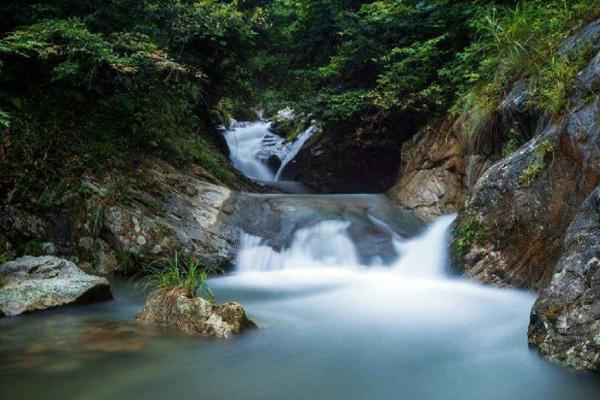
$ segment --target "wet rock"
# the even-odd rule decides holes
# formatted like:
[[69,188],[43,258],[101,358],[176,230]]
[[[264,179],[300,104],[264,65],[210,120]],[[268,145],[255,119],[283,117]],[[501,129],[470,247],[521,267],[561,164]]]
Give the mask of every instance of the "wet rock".
[[[476,184],[464,210],[459,217],[458,227],[454,233],[454,253],[466,276],[474,278],[485,283],[542,289],[549,283],[554,266],[561,252],[565,232],[580,205],[600,180],[600,172],[597,167],[600,162],[600,128],[596,122],[600,116],[599,100],[592,98],[586,103],[575,105],[572,112],[561,120],[549,121],[542,119],[539,124],[543,127],[531,141],[510,156],[498,162],[486,171]],[[474,264],[466,263],[464,257],[474,245],[487,248],[487,253]]]
[[600,19],[592,22],[582,29],[576,34],[566,39],[562,44],[558,52],[558,56],[571,52],[576,51],[586,45],[591,45],[593,49],[600,50]]
[[600,187],[597,187],[585,202],[569,227],[561,257],[555,268],[551,283],[541,294],[533,307],[528,335],[530,344],[539,348],[541,354],[547,359],[567,366],[600,372],[600,258]]
[[194,336],[207,336],[227,338],[240,334],[248,329],[255,328],[256,324],[248,318],[242,306],[234,302],[229,302],[219,305],[214,304],[200,297],[189,298],[182,290],[176,288],[170,291],[156,291],[149,296],[142,309],[136,317],[136,321],[144,324],[173,329]]
[[55,245],[51,242],[45,242],[41,244],[41,249],[44,255],[52,255],[56,254],[56,249]]
[[275,156],[274,154],[269,156],[267,160],[267,164],[272,171],[277,172],[281,166],[282,162],[280,158],[276,155]]
[[425,221],[430,222],[440,215],[457,212],[464,202],[465,198],[465,167],[464,154],[457,138],[451,131],[445,135],[440,134],[449,128],[442,126],[437,129],[423,132],[412,140],[404,144],[402,148],[403,164],[399,175],[400,179],[388,193],[391,198],[401,205],[415,209],[417,215]]
[[[503,103],[512,104],[511,118],[501,125],[504,130],[513,128],[513,136],[523,139],[522,133],[531,129],[535,136],[517,150],[488,169],[475,184],[453,234],[453,243],[455,264],[467,276],[483,282],[500,286],[515,286],[542,290],[551,280],[554,267],[561,254],[566,232],[581,204],[600,182],[600,127],[597,122],[600,118],[600,102],[597,95],[592,95],[600,83],[600,52],[586,67],[577,79],[570,101],[569,112],[551,119],[543,116],[538,118],[535,128],[521,129],[530,125],[528,118],[517,111],[523,104],[516,93],[511,93]],[[485,254],[475,259],[468,255],[474,247],[485,248]]]
[[54,256],[34,257],[26,256],[0,265],[0,275],[5,283],[0,289],[0,316],[10,316],[70,304],[88,303],[112,299],[109,282],[104,278],[88,275],[81,270],[72,262]]

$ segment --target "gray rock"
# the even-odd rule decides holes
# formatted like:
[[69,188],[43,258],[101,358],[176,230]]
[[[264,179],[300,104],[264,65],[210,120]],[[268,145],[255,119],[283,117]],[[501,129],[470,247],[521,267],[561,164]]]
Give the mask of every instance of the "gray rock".
[[592,22],[585,27],[576,34],[566,39],[559,48],[558,55],[563,55],[577,50],[586,45],[591,45],[596,50],[600,50],[600,19]]
[[50,256],[36,257],[26,256],[0,265],[0,275],[6,283],[0,288],[0,316],[11,316],[33,311],[46,309],[69,304],[87,303],[112,299],[109,282],[104,278],[88,275],[71,262],[57,257]]
[[255,328],[256,324],[248,318],[242,306],[234,302],[229,302],[219,305],[214,304],[202,298],[188,298],[184,292],[177,288],[170,291],[155,291],[147,299],[142,309],[136,317],[136,321],[148,325],[173,329],[194,336],[207,336],[227,338],[240,334],[248,329]]
[[[534,137],[514,153],[497,162],[484,173],[474,186],[465,208],[459,216],[454,234],[454,244],[471,226],[471,237],[477,237],[464,250],[454,247],[455,264],[467,276],[483,282],[500,286],[512,286],[542,289],[550,282],[554,267],[560,256],[566,231],[581,204],[600,182],[600,126],[597,122],[600,118],[600,103],[597,96],[578,96],[573,95],[570,111],[561,117],[550,120],[544,117],[539,118]],[[600,69],[596,68],[600,55],[591,61],[578,80],[574,92],[579,93],[588,89],[590,83],[600,79]],[[475,260],[471,257],[466,258],[474,247],[485,248],[485,254]]]
[[567,366],[600,372],[600,258],[600,186],[587,199],[569,227],[562,255],[555,269],[551,284],[541,293],[532,310],[528,335],[530,344],[537,346],[544,357],[550,360]]
[[229,189],[212,183],[201,168],[189,168],[184,171],[176,170],[173,166],[157,160],[149,160],[138,173],[143,185],[132,184],[127,202],[120,199],[103,205],[102,196],[114,183],[109,177],[106,181],[89,183],[97,195],[91,199],[84,221],[92,221],[99,207],[103,209],[100,229],[95,229],[100,237],[94,237],[88,222],[81,223],[77,241],[78,251],[95,274],[104,275],[115,271],[119,265],[116,254],[133,253],[139,259],[170,256],[176,251],[183,251],[193,254],[202,264],[228,267],[235,256],[239,233],[230,220],[235,208],[235,197]]

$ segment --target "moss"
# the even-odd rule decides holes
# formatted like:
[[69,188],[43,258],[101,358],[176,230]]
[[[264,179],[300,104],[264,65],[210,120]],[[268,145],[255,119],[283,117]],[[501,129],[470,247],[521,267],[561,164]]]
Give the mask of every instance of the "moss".
[[552,306],[548,308],[546,312],[546,315],[549,321],[553,323],[555,322],[562,309],[558,306]]
[[481,243],[489,233],[488,227],[478,221],[474,215],[470,215],[463,221],[458,230],[458,237],[456,241],[455,248],[456,253],[460,256],[464,255],[474,244]]

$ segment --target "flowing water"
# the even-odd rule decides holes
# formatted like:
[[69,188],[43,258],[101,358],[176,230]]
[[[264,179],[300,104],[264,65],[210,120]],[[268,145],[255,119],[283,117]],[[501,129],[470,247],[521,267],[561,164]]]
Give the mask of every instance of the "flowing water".
[[[114,301],[88,306],[69,307],[0,320],[0,399],[11,399],[178,399],[304,400],[309,399],[422,400],[534,400],[599,399],[600,381],[594,376],[559,368],[545,361],[527,346],[526,331],[534,295],[526,292],[482,287],[450,275],[447,270],[447,233],[454,216],[443,217],[427,228],[408,210],[394,205],[381,195],[248,195],[240,217],[241,243],[234,272],[208,281],[219,301],[238,300],[261,328],[227,341],[195,338],[135,326],[132,322],[143,303],[144,294],[134,290],[132,281],[113,280]],[[254,179],[272,182],[280,174],[267,167],[266,159],[275,153],[286,165],[302,145],[285,143],[269,134],[267,122],[240,125],[226,134],[236,167]]]
[[270,130],[271,123],[266,121],[257,121],[255,122],[237,122],[223,132],[230,151],[230,157],[233,164],[238,170],[248,177],[269,186],[277,188],[285,192],[305,192],[303,186],[296,182],[287,181],[283,178],[286,168],[314,133],[317,128],[310,126],[293,141],[288,141]]
[[191,338],[146,329],[130,324],[143,302],[143,293],[134,292],[130,281],[113,281],[116,300],[96,305],[71,307],[0,320],[0,399],[214,399],[342,399],[524,399],[598,399],[600,384],[596,377],[555,367],[527,348],[526,333],[529,312],[535,296],[525,292],[482,287],[446,275],[446,230],[453,217],[443,217],[430,227],[423,227],[410,213],[387,203],[383,196],[279,196],[266,196],[271,208],[284,215],[271,216],[277,228],[262,238],[257,235],[263,228],[249,223],[238,258],[237,271],[209,281],[219,301],[234,300],[241,302],[261,328],[228,341]]

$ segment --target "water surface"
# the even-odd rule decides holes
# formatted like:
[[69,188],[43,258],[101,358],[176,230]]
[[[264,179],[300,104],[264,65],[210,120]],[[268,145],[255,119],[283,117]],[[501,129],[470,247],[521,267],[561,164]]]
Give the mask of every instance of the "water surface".
[[[441,399],[532,399],[599,399],[600,381],[594,376],[557,367],[545,361],[527,347],[526,332],[533,295],[526,292],[487,288],[446,275],[446,230],[453,217],[445,217],[429,228],[413,226],[414,222],[402,212],[386,212],[379,197],[319,199],[328,205],[324,210],[309,198],[283,196],[278,207],[290,210],[282,225],[303,206],[305,219],[283,240],[247,233],[234,273],[210,280],[219,301],[239,300],[261,328],[228,341],[188,338],[176,334],[146,329],[130,324],[143,303],[143,293],[135,292],[127,279],[112,282],[116,300],[107,303],[66,308],[0,320],[0,399],[233,399]],[[310,208],[322,217],[306,217]],[[388,253],[386,257],[375,257],[373,253]]]

